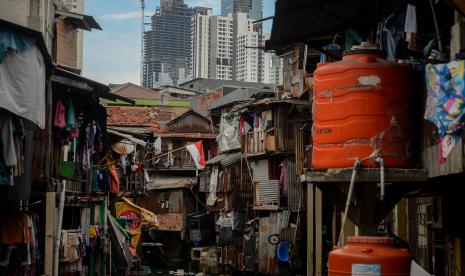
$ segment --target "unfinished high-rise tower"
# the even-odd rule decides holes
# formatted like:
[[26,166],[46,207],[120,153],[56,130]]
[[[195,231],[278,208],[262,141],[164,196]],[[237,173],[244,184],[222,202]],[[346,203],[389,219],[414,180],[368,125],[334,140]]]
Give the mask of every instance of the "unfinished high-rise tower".
[[183,0],[160,0],[160,5],[156,10],[155,14],[151,17],[151,30],[145,32],[144,37],[143,81],[143,86],[149,88],[155,87],[161,85],[174,85],[189,80],[192,76],[192,22],[193,10],[186,5]]

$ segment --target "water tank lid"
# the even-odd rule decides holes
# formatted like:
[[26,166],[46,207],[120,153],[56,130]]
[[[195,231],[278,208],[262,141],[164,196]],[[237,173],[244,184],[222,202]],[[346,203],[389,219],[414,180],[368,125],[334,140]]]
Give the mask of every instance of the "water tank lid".
[[352,50],[347,50],[343,52],[343,56],[357,54],[371,54],[382,55],[382,52],[378,49],[350,49]]
[[387,237],[383,237],[363,236],[355,236],[353,237],[348,237],[348,242],[355,243],[363,243],[382,244],[393,244],[395,243],[395,239],[393,238]]

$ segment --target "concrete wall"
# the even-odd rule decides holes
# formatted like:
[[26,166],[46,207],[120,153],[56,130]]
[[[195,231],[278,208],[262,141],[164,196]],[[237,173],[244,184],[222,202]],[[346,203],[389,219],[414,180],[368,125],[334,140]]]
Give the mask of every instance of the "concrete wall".
[[30,0],[2,0],[0,3],[0,18],[4,20],[12,22],[19,25],[26,26],[30,26],[28,25],[30,10]]
[[53,42],[54,15],[55,9],[54,5],[61,6],[63,2],[60,0],[0,0],[0,18],[7,21],[42,32],[47,47],[50,54],[52,54]]

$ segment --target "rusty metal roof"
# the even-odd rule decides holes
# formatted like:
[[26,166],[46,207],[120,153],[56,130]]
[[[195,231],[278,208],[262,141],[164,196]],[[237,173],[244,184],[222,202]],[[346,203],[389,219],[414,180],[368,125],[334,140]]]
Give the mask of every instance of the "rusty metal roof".
[[157,131],[159,126],[159,117],[158,115],[159,109],[152,107],[128,106],[107,106],[108,122],[108,126],[117,126],[140,127],[148,127],[152,131]]
[[268,89],[246,88],[239,88],[224,96],[217,101],[211,104],[208,109],[211,110],[219,109],[227,107],[233,105],[237,103],[252,101],[254,95],[267,94],[272,94],[276,91]]

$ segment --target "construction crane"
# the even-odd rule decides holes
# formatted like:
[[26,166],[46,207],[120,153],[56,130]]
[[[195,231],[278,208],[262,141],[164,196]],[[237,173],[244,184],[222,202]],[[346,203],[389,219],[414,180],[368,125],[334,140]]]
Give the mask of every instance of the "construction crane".
[[140,0],[141,6],[141,56],[140,75],[140,85],[143,86],[143,79],[144,61],[144,35],[145,29],[144,24],[145,26],[144,16],[145,4],[145,0]]

